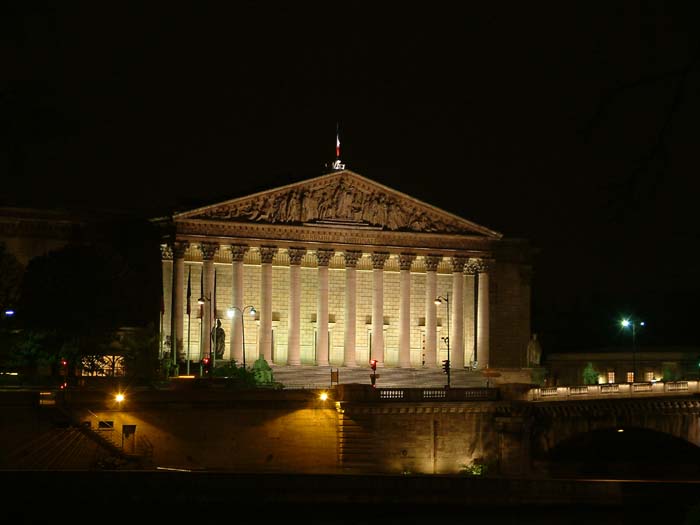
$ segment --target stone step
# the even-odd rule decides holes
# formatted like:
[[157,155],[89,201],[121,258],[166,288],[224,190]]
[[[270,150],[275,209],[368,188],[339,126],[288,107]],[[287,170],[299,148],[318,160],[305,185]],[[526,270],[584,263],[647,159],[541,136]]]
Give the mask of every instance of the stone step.
[[[331,370],[338,372],[338,382],[342,384],[356,383],[363,384],[371,384],[371,369],[364,367],[359,368],[320,366],[308,366],[291,367],[276,365],[272,366],[274,380],[291,389],[314,389],[331,387]],[[428,387],[443,388],[447,381],[446,376],[441,369],[435,368],[431,369],[415,368],[410,369],[385,367],[377,370],[376,386],[386,388],[424,388]],[[454,387],[484,387],[487,380],[478,372],[465,369],[452,371],[450,384]]]

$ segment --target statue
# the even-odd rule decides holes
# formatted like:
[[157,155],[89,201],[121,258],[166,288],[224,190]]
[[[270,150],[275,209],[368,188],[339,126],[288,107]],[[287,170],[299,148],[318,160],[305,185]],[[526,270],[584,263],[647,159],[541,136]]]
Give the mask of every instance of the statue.
[[224,352],[225,346],[225,330],[222,328],[220,319],[216,319],[216,326],[212,330],[212,341],[216,359],[223,359]]
[[273,382],[273,374],[272,369],[262,355],[258,357],[253,366],[253,372],[255,380],[258,385],[271,385]]
[[532,337],[527,346],[527,358],[529,367],[536,367],[540,366],[540,362],[541,358],[542,350],[541,346],[537,338],[537,334],[533,334]]

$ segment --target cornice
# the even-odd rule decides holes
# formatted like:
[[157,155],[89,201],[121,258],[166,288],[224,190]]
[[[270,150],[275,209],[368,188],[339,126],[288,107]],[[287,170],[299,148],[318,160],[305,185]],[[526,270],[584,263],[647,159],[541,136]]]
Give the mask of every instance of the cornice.
[[254,245],[263,242],[277,241],[280,245],[285,243],[326,244],[332,244],[340,249],[346,247],[370,250],[378,248],[396,249],[457,250],[471,252],[476,256],[492,251],[497,240],[476,236],[467,235],[387,231],[366,229],[334,228],[304,226],[256,224],[250,223],[222,222],[198,219],[180,220],[176,223],[176,238],[196,242],[206,238],[217,238],[223,245],[235,242]]

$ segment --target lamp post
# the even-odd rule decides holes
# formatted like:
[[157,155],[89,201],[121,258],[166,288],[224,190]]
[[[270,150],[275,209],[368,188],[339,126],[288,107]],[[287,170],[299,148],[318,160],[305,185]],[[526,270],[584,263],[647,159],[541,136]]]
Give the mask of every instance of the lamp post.
[[624,318],[620,323],[623,329],[631,328],[632,342],[633,373],[633,382],[637,382],[636,350],[636,328],[637,326],[641,327],[646,325],[644,321],[638,321],[628,318]]
[[253,305],[249,305],[242,308],[242,309],[236,306],[230,306],[227,310],[227,315],[229,319],[233,318],[235,314],[235,310],[239,312],[241,320],[241,327],[242,331],[241,336],[242,340],[243,368],[246,368],[245,336],[244,333],[244,316],[245,312],[249,310],[251,316],[255,316],[257,312]]
[[451,383],[451,379],[450,346],[450,308],[449,293],[447,293],[446,296],[438,296],[435,300],[435,304],[438,305],[442,304],[444,302],[447,306],[447,336],[441,337],[441,340],[446,343],[447,351],[447,360],[443,362],[443,366],[444,370],[447,375],[447,388],[450,388]]

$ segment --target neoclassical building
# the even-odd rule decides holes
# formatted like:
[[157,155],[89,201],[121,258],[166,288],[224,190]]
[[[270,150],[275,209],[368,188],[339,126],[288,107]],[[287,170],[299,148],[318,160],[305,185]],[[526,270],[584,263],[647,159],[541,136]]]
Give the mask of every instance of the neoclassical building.
[[531,257],[529,244],[524,240],[504,238],[502,234],[439,209],[343,168],[312,179],[173,215],[160,223],[166,227],[161,247],[164,302],[162,330],[170,345],[175,342],[179,362],[198,362],[213,351],[212,330],[219,318],[224,332],[223,359],[251,365],[260,356],[278,367],[303,365],[365,367],[374,358],[379,367],[439,367],[450,349],[451,368],[526,367],[526,350],[530,337]]

